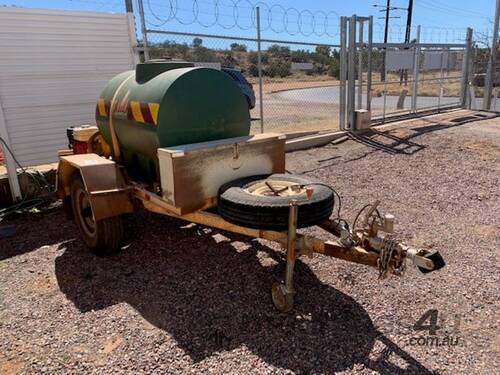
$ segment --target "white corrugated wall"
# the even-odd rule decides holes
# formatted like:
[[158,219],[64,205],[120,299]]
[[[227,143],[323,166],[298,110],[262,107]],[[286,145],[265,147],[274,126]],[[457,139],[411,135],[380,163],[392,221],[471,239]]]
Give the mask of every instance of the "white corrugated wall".
[[98,96],[108,80],[118,73],[131,69],[135,66],[136,58],[134,51],[136,40],[131,15],[34,9],[6,7],[0,7],[0,105],[3,109],[5,127],[12,150],[18,160],[24,165],[37,165],[57,161],[57,150],[67,148],[66,128],[71,125],[94,123],[95,107]]

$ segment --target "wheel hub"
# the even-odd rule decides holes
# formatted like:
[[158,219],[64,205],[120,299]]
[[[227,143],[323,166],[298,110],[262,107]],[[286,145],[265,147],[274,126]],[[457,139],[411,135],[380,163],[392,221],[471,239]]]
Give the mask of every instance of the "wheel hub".
[[81,218],[82,228],[86,233],[88,235],[94,235],[96,228],[96,222],[95,222],[89,200],[86,192],[81,189],[79,189],[77,193],[77,213]]
[[272,196],[291,197],[299,195],[305,193],[306,189],[300,185],[295,182],[280,180],[262,180],[250,184],[246,186],[244,190],[248,193],[253,195],[260,196]]

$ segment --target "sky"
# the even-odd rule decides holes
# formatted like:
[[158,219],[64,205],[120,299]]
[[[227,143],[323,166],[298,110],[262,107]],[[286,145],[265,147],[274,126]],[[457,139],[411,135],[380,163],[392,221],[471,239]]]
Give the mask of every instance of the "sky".
[[[338,42],[338,16],[343,15],[374,15],[374,37],[378,42],[383,33],[385,0],[259,0],[143,0],[150,29],[166,29],[172,31],[182,31],[255,37],[255,29],[252,25],[255,21],[255,15],[252,6],[259,5],[261,9],[262,36],[266,38],[285,40],[295,40],[334,44]],[[422,41],[434,42],[453,42],[464,35],[466,27],[471,27],[482,33],[491,32],[496,0],[414,0],[412,38],[415,34],[417,25],[422,25]],[[124,0],[0,0],[0,4],[28,7],[109,12],[124,12]],[[389,41],[400,42],[404,37],[404,28],[407,12],[403,9],[391,10],[391,16],[400,18],[390,19],[391,29]],[[408,7],[408,0],[391,0],[391,6],[401,8]],[[135,9],[137,10],[137,0],[133,0]],[[198,16],[197,20],[192,19],[194,14]],[[175,19],[171,18],[175,12]]]

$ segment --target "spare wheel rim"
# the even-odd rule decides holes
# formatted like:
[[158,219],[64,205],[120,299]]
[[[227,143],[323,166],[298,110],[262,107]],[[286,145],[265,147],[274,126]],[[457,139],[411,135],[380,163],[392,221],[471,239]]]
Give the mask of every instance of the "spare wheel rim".
[[276,179],[277,180],[262,180],[251,183],[245,186],[243,190],[249,194],[257,196],[264,196],[271,197],[275,196],[284,197],[294,197],[306,193],[306,188],[300,185],[295,182]]

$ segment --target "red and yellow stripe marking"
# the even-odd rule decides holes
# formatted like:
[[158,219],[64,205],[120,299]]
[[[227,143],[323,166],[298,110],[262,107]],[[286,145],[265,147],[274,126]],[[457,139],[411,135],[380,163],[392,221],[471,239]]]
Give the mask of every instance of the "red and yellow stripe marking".
[[154,124],[156,125],[158,120],[159,106],[159,104],[157,103],[148,103],[148,108],[152,118]]
[[137,122],[145,123],[146,122],[143,116],[141,108],[141,103],[137,101],[130,101],[129,103],[131,110],[132,118],[128,118]]
[[[157,125],[159,110],[159,103],[147,103],[136,101],[127,101],[124,99],[115,107],[115,112],[127,112],[127,119],[142,123],[147,123]],[[99,98],[96,109],[96,115],[108,118],[110,110],[110,102],[102,98]]]
[[102,98],[99,98],[96,110],[100,117],[101,116],[107,117],[109,106],[109,101],[107,106],[106,104],[106,101]]

